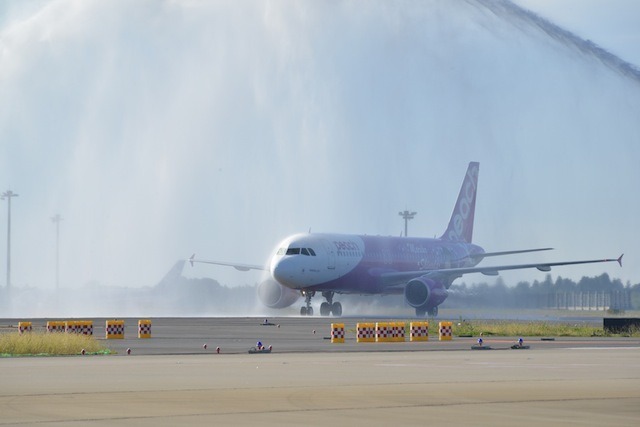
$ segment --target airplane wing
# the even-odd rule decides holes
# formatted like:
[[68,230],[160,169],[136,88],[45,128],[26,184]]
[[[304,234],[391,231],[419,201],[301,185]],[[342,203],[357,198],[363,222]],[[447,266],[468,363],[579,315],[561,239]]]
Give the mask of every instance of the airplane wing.
[[255,265],[247,264],[243,264],[223,262],[219,261],[205,260],[195,259],[195,253],[188,260],[192,267],[194,263],[203,263],[234,267],[236,269],[240,271],[259,270],[263,270],[267,271],[270,269],[266,266]]
[[445,276],[451,278],[460,277],[465,274],[476,273],[480,273],[491,276],[499,275],[499,271],[534,268],[544,272],[550,271],[552,267],[566,265],[570,265],[609,262],[617,261],[621,267],[623,254],[619,258],[591,260],[573,261],[546,263],[517,264],[513,265],[492,266],[478,267],[454,268],[397,272],[392,272],[382,273],[380,277],[386,285],[395,285],[406,282],[414,278],[426,275],[433,276]]
[[500,256],[514,254],[528,253],[533,252],[553,250],[553,248],[538,248],[536,249],[512,250],[511,251],[489,252],[482,253],[476,254],[471,254],[467,257],[477,259],[483,259],[487,257]]

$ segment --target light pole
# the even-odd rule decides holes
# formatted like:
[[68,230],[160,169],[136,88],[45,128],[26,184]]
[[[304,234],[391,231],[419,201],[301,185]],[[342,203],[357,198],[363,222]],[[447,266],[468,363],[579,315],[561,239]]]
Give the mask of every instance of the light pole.
[[399,212],[399,215],[402,216],[405,222],[405,232],[404,237],[408,237],[407,231],[408,225],[408,220],[413,219],[417,212],[410,212],[407,210],[403,211],[405,212]]
[[11,198],[20,196],[18,194],[14,193],[10,190],[5,191],[0,197],[1,201],[2,200],[8,199],[8,211],[7,244],[7,290],[11,289],[10,288],[10,246],[11,238],[10,240],[11,222]]
[[52,223],[53,221],[56,225],[56,291],[60,290],[59,289],[59,226],[60,222],[63,218],[58,214],[57,214],[53,217],[51,217]]

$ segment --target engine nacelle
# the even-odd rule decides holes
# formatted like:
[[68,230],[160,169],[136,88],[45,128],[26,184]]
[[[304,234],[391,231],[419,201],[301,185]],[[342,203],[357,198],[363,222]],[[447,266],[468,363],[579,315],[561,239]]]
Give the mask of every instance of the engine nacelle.
[[289,306],[296,302],[299,299],[300,295],[299,291],[288,288],[271,279],[267,279],[259,284],[257,292],[260,300],[265,306],[272,308],[284,308]]
[[448,293],[443,283],[436,281],[425,276],[423,276],[410,280],[405,287],[405,298],[408,304],[415,308],[420,308],[426,310],[436,307],[444,301],[447,297]]

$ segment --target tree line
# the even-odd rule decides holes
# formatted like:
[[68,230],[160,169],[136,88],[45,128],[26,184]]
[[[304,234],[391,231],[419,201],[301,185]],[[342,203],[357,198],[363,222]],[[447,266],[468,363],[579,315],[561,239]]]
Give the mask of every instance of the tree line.
[[531,282],[521,281],[513,286],[508,286],[501,277],[497,278],[494,284],[490,285],[485,282],[472,284],[463,283],[451,285],[450,296],[447,302],[449,306],[473,305],[483,307],[503,307],[528,308],[561,307],[568,304],[593,305],[604,305],[617,306],[621,309],[635,309],[640,308],[640,283],[632,285],[629,281],[624,285],[620,279],[611,279],[607,272],[595,277],[582,277],[578,282],[559,276],[554,280],[551,275],[547,274],[544,280]]

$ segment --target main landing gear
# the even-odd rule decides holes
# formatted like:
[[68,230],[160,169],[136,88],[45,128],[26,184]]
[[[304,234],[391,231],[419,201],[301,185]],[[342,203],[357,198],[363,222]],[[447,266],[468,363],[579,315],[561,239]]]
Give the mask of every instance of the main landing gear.
[[[332,315],[339,318],[342,314],[342,307],[340,302],[333,302],[333,298],[334,292],[328,291],[326,292],[322,292],[322,296],[328,301],[322,303],[320,307],[320,312],[321,316],[327,316]],[[300,312],[300,316],[313,316],[313,307],[311,307],[311,298],[315,295],[315,291],[304,291],[300,291],[305,298],[305,306],[301,307]]]
[[323,316],[328,316],[332,314],[336,317],[340,317],[342,314],[342,305],[338,302],[333,302],[333,298],[334,292],[323,292],[322,295],[327,301],[322,303],[320,309],[320,314]]

